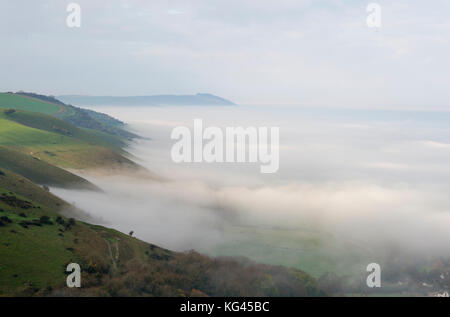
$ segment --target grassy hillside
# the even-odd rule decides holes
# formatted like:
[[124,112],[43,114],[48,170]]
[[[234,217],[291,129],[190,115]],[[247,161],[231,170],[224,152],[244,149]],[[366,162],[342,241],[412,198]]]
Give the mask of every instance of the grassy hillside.
[[42,114],[29,112],[18,110],[4,110],[0,112],[0,146],[7,147],[54,165],[69,168],[76,168],[80,169],[84,168],[114,165],[124,165],[130,167],[136,167],[136,164],[123,156],[123,151],[119,148],[113,145],[111,139],[105,138],[101,138],[101,134],[97,132],[93,133],[76,127],[61,120]]
[[125,124],[124,123],[105,114],[64,104],[60,101],[51,96],[46,96],[33,93],[19,92],[17,93],[0,93],[0,109],[11,109],[22,110],[50,115],[79,127],[103,132],[120,140],[121,139],[129,140],[138,136],[125,130]]
[[[69,207],[68,204],[25,178],[4,169],[0,169],[0,284],[0,294],[7,294],[14,291],[19,291],[39,285],[44,285],[64,276],[60,268],[71,254],[63,246],[67,241],[58,236],[59,230],[54,226],[43,226],[38,220],[45,214],[51,219],[58,217],[58,211]],[[25,223],[36,223],[31,225]]]
[[66,202],[60,199],[49,192],[45,190],[28,179],[16,173],[10,171],[4,168],[0,168],[0,186],[5,192],[7,191],[16,193],[16,194],[31,200],[38,204],[56,212],[58,212],[64,208],[68,208],[69,206]]
[[101,145],[110,148],[119,151],[122,149],[114,144],[119,144],[123,145],[125,143],[120,143],[118,138],[99,131],[88,129],[79,128],[72,124],[50,116],[34,112],[20,111],[9,111],[10,113],[4,116],[7,119],[29,127],[54,133],[65,136],[67,136],[95,145]]
[[[0,174],[0,296],[45,296],[49,295],[76,296],[84,295],[101,296],[259,296],[267,295],[276,296],[313,296],[324,295],[317,286],[317,282],[307,274],[297,270],[256,264],[243,259],[224,258],[220,259],[212,259],[193,252],[185,253],[178,253],[163,249],[110,229],[73,220],[60,216],[59,212],[71,206],[17,174],[1,169]],[[82,268],[82,289],[70,289],[65,286],[65,267],[72,262],[79,263]]]
[[36,183],[51,186],[66,188],[66,187],[75,188],[82,188],[96,190],[95,186],[84,179],[65,170],[47,163],[31,155],[24,154],[20,152],[4,147],[0,146],[0,167],[22,175],[27,178]]
[[46,102],[25,96],[21,96],[10,93],[0,93],[0,108],[12,108],[29,111],[38,112],[46,114],[55,114],[61,110],[61,106],[48,102]]

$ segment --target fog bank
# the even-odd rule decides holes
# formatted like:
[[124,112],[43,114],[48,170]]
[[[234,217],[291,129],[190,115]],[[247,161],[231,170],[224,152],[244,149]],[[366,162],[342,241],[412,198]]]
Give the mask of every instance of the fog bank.
[[[95,110],[103,111],[129,123],[130,130],[148,138],[134,141],[127,150],[137,158],[137,162],[169,180],[165,183],[143,180],[130,175],[93,176],[87,173],[81,175],[103,189],[104,193],[51,189],[54,193],[94,216],[102,218],[102,222],[127,233],[133,230],[138,238],[175,250],[205,250],[238,239],[226,229],[232,227],[272,228],[301,231],[307,230],[330,235],[336,240],[351,241],[376,254],[395,248],[415,257],[438,256],[450,256],[450,195],[450,168],[447,164],[450,153],[450,126],[444,122],[428,117],[425,121],[420,114],[406,112],[401,115],[391,116],[389,111],[379,113],[375,118],[351,112],[318,113],[305,109],[266,107],[188,107],[96,107]],[[259,174],[259,164],[218,164],[196,163],[174,164],[170,158],[170,148],[175,141],[169,139],[172,128],[180,125],[191,126],[194,118],[202,118],[206,126],[280,126],[280,171],[275,174]],[[334,241],[322,241],[321,247],[332,246]],[[235,254],[246,255],[244,250],[234,249]]]

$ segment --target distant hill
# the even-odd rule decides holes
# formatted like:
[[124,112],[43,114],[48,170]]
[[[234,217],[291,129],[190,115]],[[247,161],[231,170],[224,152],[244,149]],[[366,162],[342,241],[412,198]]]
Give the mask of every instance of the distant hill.
[[235,105],[233,102],[211,94],[199,94],[193,95],[164,95],[142,96],[94,96],[72,95],[66,95],[58,96],[57,98],[65,103],[79,106],[86,105],[96,106],[97,105],[107,105],[111,106],[116,105],[153,106],[164,105],[183,105],[187,106],[192,105],[203,106],[224,105]]

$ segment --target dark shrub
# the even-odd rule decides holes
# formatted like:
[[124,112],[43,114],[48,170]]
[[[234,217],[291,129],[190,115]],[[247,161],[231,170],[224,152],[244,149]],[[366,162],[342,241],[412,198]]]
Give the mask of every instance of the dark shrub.
[[23,221],[19,222],[19,226],[20,225],[25,228],[28,228],[28,226],[37,226],[41,227],[42,225],[42,223],[38,221],[34,220],[32,221]]
[[45,222],[50,221],[50,218],[49,217],[44,215],[45,216],[41,216],[40,218],[40,222],[42,223]]
[[12,109],[8,109],[3,112],[7,115],[8,115],[12,114],[16,112],[16,110]]
[[56,222],[61,225],[64,225],[65,221],[64,220],[61,216],[59,216],[56,218]]
[[0,220],[4,222],[4,223],[8,223],[7,224],[12,222],[13,221],[6,216],[2,216],[1,218],[0,216]]
[[48,224],[52,225],[54,223],[52,222],[51,222],[49,217],[44,215],[45,216],[41,216],[39,220],[39,223],[44,224]]

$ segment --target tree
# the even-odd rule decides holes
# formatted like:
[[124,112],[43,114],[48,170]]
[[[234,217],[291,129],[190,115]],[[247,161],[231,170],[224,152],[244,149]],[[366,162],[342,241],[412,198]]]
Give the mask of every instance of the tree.
[[12,114],[16,112],[14,109],[8,109],[3,112],[7,115],[8,115]]
[[50,217],[43,215],[45,216],[41,216],[39,220],[40,223],[43,224],[53,224],[50,219]]

